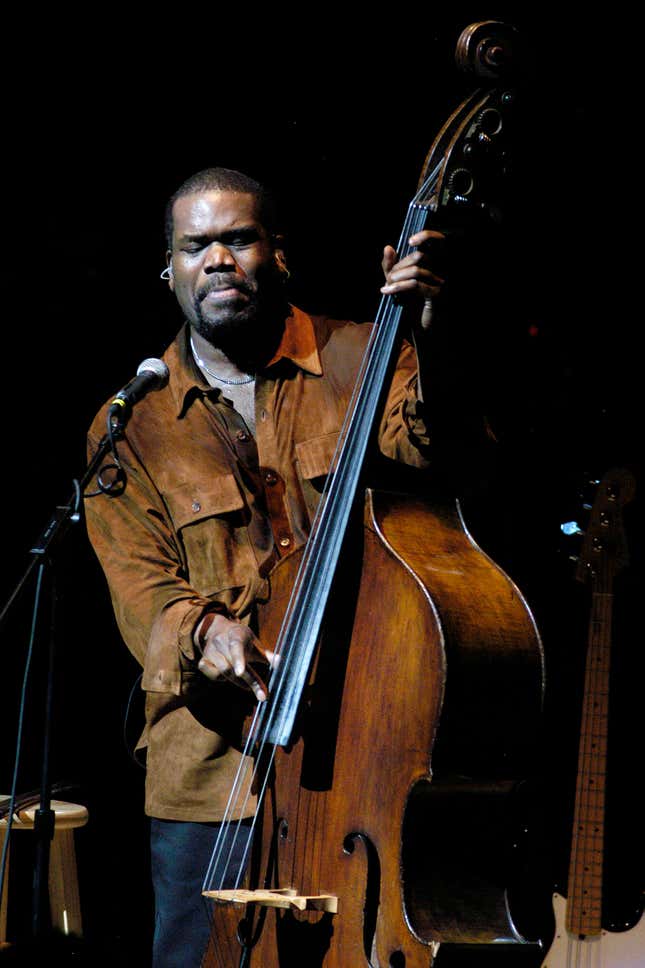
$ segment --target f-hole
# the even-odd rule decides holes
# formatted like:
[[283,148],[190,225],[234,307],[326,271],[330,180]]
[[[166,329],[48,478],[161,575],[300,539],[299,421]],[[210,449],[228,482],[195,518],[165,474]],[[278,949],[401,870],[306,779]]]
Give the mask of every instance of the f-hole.
[[366,960],[370,963],[374,938],[376,931],[376,924],[379,905],[381,881],[381,869],[378,853],[371,841],[362,833],[353,833],[346,836],[343,843],[343,848],[347,854],[353,854],[355,847],[355,841],[360,839],[364,845],[367,861],[367,881],[365,887],[365,897],[363,923],[363,943]]

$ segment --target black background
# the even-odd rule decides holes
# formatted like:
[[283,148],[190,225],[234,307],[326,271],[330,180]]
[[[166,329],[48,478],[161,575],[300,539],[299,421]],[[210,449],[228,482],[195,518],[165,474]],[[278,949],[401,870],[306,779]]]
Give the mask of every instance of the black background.
[[[6,603],[31,560],[30,549],[56,506],[66,501],[85,468],[85,430],[104,399],[128,381],[143,358],[160,355],[180,324],[178,310],[158,274],[164,265],[163,214],[165,200],[188,174],[213,163],[241,169],[273,186],[287,211],[291,298],[305,308],[361,319],[372,318],[378,304],[382,246],[396,241],[426,153],[439,126],[473,84],[453,66],[455,41],[468,22],[496,17],[516,24],[528,44],[527,77],[538,109],[526,140],[532,175],[511,260],[501,263],[480,294],[481,320],[469,321],[479,343],[500,316],[481,367],[453,373],[451,392],[473,378],[476,392],[490,385],[500,451],[485,469],[473,453],[464,510],[474,535],[525,591],[542,631],[547,659],[547,724],[539,771],[548,804],[550,875],[559,880],[564,866],[588,605],[561,540],[559,524],[581,512],[583,483],[616,465],[633,470],[642,489],[636,253],[638,183],[633,157],[636,141],[630,24],[620,18],[598,24],[575,9],[557,16],[543,6],[481,3],[419,8],[365,12],[361,18],[327,5],[305,12],[282,7],[260,18],[248,9],[153,12],[150,24],[133,24],[125,13],[99,8],[85,21],[43,16],[36,24],[18,17],[5,36],[2,262],[4,323],[2,503],[3,539],[2,603]],[[73,782],[73,798],[89,804],[90,825],[78,834],[81,895],[87,938],[124,964],[145,965],[150,923],[142,770],[130,759],[123,735],[125,713],[138,673],[114,626],[105,586],[81,526],[70,531],[55,557],[59,593],[53,779]],[[619,918],[632,906],[642,879],[636,782],[641,740],[638,596],[642,575],[640,495],[625,512],[632,563],[618,584],[612,722],[609,874]],[[0,631],[2,735],[0,786],[8,793],[33,595],[32,579],[13,603]],[[28,691],[19,788],[39,785],[43,679],[41,646]],[[142,707],[135,687],[127,742],[137,735]]]

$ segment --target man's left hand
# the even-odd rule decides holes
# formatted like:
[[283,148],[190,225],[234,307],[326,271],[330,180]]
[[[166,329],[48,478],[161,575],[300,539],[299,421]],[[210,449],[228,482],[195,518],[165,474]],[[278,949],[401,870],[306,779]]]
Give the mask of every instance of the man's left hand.
[[381,288],[381,293],[392,295],[406,304],[418,305],[420,310],[420,325],[424,331],[430,327],[434,316],[437,300],[445,280],[432,269],[445,242],[445,237],[442,233],[432,230],[423,230],[409,237],[409,244],[414,247],[413,251],[399,261],[396,250],[389,245],[384,248],[382,266],[387,283]]

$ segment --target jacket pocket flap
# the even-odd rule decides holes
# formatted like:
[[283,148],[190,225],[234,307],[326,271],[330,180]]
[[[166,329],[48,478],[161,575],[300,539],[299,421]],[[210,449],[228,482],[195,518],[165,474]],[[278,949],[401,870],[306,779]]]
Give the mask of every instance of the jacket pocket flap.
[[195,523],[205,518],[241,510],[245,505],[245,501],[234,475],[226,474],[203,480],[196,476],[194,480],[185,482],[166,491],[166,498],[175,525],[178,530],[185,526]]
[[302,476],[307,481],[327,474],[332,463],[332,459],[339,439],[339,433],[335,432],[297,443],[295,448]]

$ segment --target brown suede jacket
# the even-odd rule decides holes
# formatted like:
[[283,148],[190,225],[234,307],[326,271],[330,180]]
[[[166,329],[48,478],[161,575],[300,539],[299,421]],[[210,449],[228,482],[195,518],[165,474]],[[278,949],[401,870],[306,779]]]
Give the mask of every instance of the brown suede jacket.
[[[278,353],[255,381],[256,439],[220,391],[206,385],[192,358],[186,326],[163,356],[170,372],[169,385],[138,402],[117,449],[128,482],[121,495],[88,497],[85,503],[88,534],[106,576],[119,629],[126,644],[143,667],[142,687],[146,694],[146,728],[140,744],[147,747],[146,813],[162,819],[209,821],[221,819],[240,758],[234,742],[249,704],[245,692],[229,683],[211,683],[198,671],[192,631],[205,611],[215,608],[246,622],[253,620],[254,602],[267,596],[267,575],[281,557],[304,543],[337,442],[372,325],[311,316],[293,306]],[[403,345],[379,432],[383,454],[416,466],[426,465],[427,432],[416,396],[416,357],[411,345]],[[88,445],[92,456],[106,430],[107,403],[93,422]]]

